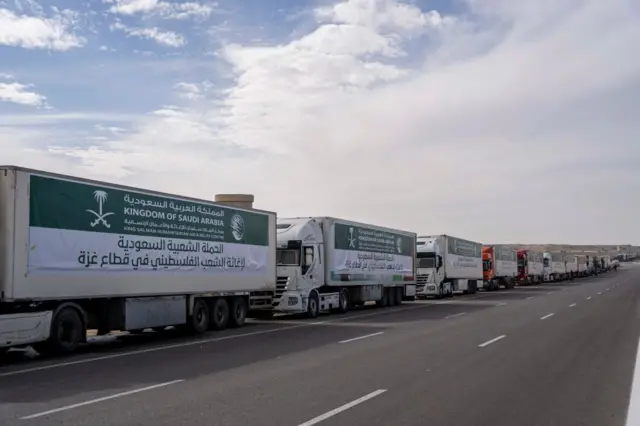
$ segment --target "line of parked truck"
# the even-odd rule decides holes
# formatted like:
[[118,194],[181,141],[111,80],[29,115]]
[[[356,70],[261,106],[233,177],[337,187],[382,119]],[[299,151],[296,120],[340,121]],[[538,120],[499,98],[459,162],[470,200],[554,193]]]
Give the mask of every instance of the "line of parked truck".
[[270,318],[276,313],[304,314],[312,318],[329,311],[343,312],[371,301],[381,307],[394,306],[417,297],[452,297],[455,292],[472,293],[589,275],[612,268],[610,258],[515,250],[505,245],[486,245],[446,235],[420,236],[416,233],[328,217],[277,218],[275,213],[255,209],[243,201],[212,202],[6,165],[0,168],[0,349],[32,345],[39,353],[70,353],[86,340],[87,330],[96,330],[99,336],[115,330],[137,333],[149,328],[159,331],[171,326],[195,333],[243,326],[247,317]]

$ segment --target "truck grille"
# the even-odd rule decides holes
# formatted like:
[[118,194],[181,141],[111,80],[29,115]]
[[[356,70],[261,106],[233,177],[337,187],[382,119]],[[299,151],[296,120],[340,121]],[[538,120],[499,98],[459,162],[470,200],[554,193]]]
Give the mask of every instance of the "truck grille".
[[422,274],[416,276],[416,292],[422,292],[426,286],[427,281],[428,283],[429,274]]
[[279,301],[282,295],[287,289],[289,282],[289,277],[284,277],[278,276],[276,282],[275,302]]

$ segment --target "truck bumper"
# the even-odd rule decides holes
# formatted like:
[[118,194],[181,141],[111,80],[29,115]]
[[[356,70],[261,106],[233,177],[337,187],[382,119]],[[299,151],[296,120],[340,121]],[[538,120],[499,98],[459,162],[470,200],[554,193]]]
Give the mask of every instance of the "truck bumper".
[[416,291],[416,296],[419,297],[423,297],[438,296],[439,292],[438,290],[438,286],[434,284],[427,284],[423,286],[419,286],[417,290]]
[[306,312],[307,308],[307,297],[302,297],[301,292],[293,291],[286,291],[281,295],[280,299],[274,302],[273,307],[275,311],[287,313],[293,313]]

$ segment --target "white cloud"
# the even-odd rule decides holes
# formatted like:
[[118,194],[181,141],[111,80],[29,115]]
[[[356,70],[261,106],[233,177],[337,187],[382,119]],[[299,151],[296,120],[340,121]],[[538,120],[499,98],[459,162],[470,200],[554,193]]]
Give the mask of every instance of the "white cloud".
[[333,6],[316,9],[316,16],[322,20],[326,19],[330,22],[360,26],[383,32],[422,32],[430,28],[436,28],[454,22],[453,18],[440,16],[442,15],[434,10],[424,13],[417,6],[398,2],[394,0],[351,0],[334,4]]
[[186,40],[184,36],[178,33],[171,31],[162,31],[156,27],[148,28],[131,28],[119,23],[111,25],[111,28],[123,31],[129,36],[152,40],[161,45],[175,48],[183,46],[186,44]]
[[[27,106],[38,107],[47,107],[46,97],[34,91],[30,90],[33,86],[31,85],[27,85],[16,82],[0,82],[0,102],[8,102]],[[3,77],[9,79],[13,77],[11,75],[5,74],[0,74],[0,78]]]
[[[165,107],[134,123],[133,130],[87,148],[51,147],[40,150],[42,164],[76,165],[85,174],[208,199],[218,192],[255,192],[256,206],[277,211],[282,215],[334,215],[429,233],[445,232],[482,241],[598,243],[640,241],[636,216],[640,205],[631,195],[640,191],[637,165],[640,161],[640,127],[635,116],[640,104],[640,57],[631,55],[640,36],[632,0],[572,0],[515,2],[511,0],[467,0],[468,12],[450,17],[392,0],[352,0],[316,10],[317,29],[290,43],[258,47],[237,44],[225,47],[219,55],[233,66],[235,81],[220,100],[204,103],[202,97],[190,107]],[[173,89],[187,94],[193,87],[182,85]]]
[[190,100],[195,100],[202,99],[203,95],[201,90],[197,84],[192,83],[180,82],[173,87],[178,92],[178,96],[183,99]]
[[87,42],[84,38],[75,34],[73,30],[76,15],[72,12],[68,11],[59,12],[50,17],[19,15],[7,9],[0,8],[0,45],[20,47],[28,49],[46,49],[64,51],[82,46]]
[[114,4],[110,9],[111,12],[123,15],[134,15],[138,14],[149,15],[156,15],[168,19],[186,19],[194,17],[207,17],[212,13],[213,9],[212,5],[193,2],[169,2],[157,0],[104,0],[105,3],[110,3]]

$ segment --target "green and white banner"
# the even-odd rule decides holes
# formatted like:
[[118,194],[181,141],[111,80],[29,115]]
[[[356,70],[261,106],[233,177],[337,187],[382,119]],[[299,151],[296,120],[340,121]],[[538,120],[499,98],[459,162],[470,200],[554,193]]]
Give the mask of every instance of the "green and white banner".
[[47,273],[77,271],[148,273],[172,272],[201,274],[265,273],[268,261],[269,215],[199,203],[47,177],[32,175],[30,179],[30,249],[28,265],[29,273]]
[[334,247],[332,271],[333,276],[349,274],[352,280],[368,280],[374,277],[387,276],[392,281],[403,281],[414,276],[415,238],[405,235],[382,230],[337,223],[334,226]]

